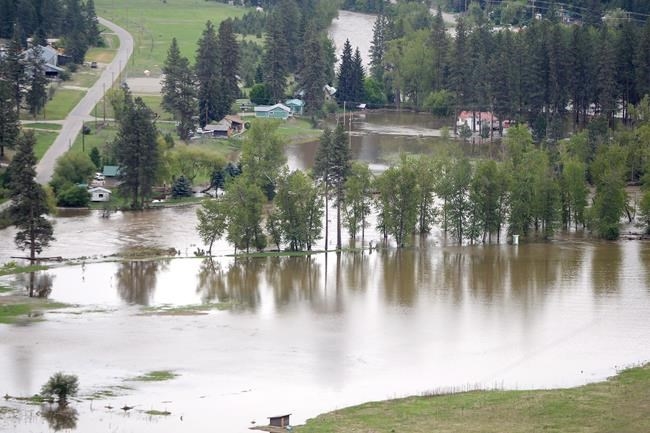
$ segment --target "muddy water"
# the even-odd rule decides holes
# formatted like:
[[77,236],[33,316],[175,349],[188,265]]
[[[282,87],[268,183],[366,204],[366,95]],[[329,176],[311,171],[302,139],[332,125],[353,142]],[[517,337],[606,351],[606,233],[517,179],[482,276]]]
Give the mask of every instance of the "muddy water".
[[370,58],[369,54],[370,50],[373,32],[373,28],[376,17],[372,15],[365,14],[347,11],[339,11],[339,16],[333,22],[329,30],[329,37],[333,40],[336,49],[337,59],[341,59],[341,53],[346,40],[349,39],[352,46],[353,52],[358,47],[365,67],[368,68]]
[[[215,430],[244,433],[251,422],[266,423],[265,416],[292,412],[295,424],[321,412],[356,403],[435,390],[480,386],[514,388],[571,386],[605,378],[621,366],[650,360],[650,327],[646,326],[650,310],[650,245],[641,242],[597,243],[575,241],[536,245],[473,247],[439,247],[425,243],[419,249],[310,257],[237,260],[222,258],[213,264],[200,259],[89,264],[48,270],[52,299],[79,306],[47,315],[45,321],[19,325],[0,325],[0,394],[29,395],[36,392],[50,374],[62,370],[79,374],[84,396],[103,390],[115,391],[116,397],[76,402],[78,432],[163,432]],[[16,417],[0,416],[0,431],[47,431],[47,423],[35,407]],[[197,314],[161,315],[155,307],[206,304],[226,305]],[[130,378],[151,370],[172,370],[180,376],[163,383],[132,382]],[[170,417],[154,417],[143,413],[151,409],[171,411]],[[22,286],[21,277],[4,277],[1,283]],[[127,414],[104,406],[120,407],[125,404],[137,406]]]

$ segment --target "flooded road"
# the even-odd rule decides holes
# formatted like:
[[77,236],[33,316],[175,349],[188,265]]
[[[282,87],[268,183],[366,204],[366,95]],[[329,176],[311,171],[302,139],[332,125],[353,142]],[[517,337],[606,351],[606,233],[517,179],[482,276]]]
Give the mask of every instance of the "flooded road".
[[[542,388],[578,385],[612,376],[619,367],[650,360],[650,327],[646,326],[650,311],[650,245],[641,242],[597,243],[573,241],[536,245],[473,247],[439,247],[427,242],[418,249],[293,258],[285,257],[239,260],[220,258],[214,265],[200,258],[66,266],[46,271],[52,285],[50,299],[78,305],[70,309],[47,313],[45,321],[19,325],[0,325],[0,394],[33,395],[53,372],[61,370],[79,375],[83,396],[110,389],[117,396],[90,401],[83,398],[73,406],[78,410],[77,430],[85,432],[164,432],[217,430],[244,433],[252,422],[266,423],[266,416],[291,412],[294,425],[325,411],[357,403],[431,391],[479,387]],[[46,424],[37,406],[18,417],[0,419],[0,431],[28,432]],[[135,382],[128,379],[153,370],[171,370],[180,376],[158,383]],[[220,308],[163,311],[162,307],[194,306],[198,304]],[[143,412],[150,409],[170,411],[172,415],[153,417]],[[3,277],[1,283],[22,286],[20,277]],[[127,414],[104,406],[120,407],[125,404],[137,406]]]

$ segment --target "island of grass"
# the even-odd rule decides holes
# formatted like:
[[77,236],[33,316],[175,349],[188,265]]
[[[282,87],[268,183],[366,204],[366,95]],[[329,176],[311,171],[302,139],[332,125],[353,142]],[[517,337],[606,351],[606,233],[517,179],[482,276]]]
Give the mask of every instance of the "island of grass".
[[415,433],[445,433],[449,432],[478,433],[488,432],[511,433],[546,432],[633,433],[650,431],[650,363],[640,367],[629,369],[606,381],[568,389],[524,391],[475,391],[455,394],[424,396],[369,403],[336,411],[308,420],[306,424],[295,429],[298,433],[332,433],[336,432],[355,433],[367,432],[382,433],[404,432]]

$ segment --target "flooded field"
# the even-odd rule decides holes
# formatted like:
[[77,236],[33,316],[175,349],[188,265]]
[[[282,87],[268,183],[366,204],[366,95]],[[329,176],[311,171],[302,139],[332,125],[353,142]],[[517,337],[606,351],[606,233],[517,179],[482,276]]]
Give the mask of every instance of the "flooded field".
[[[420,249],[292,258],[235,259],[223,257],[212,263],[201,258],[65,266],[46,271],[51,299],[76,306],[45,314],[45,321],[0,326],[0,393],[27,396],[34,394],[52,373],[60,370],[80,375],[81,398],[72,405],[77,410],[76,429],[85,432],[165,432],[214,430],[244,433],[252,423],[266,423],[266,416],[292,412],[295,424],[322,412],[360,402],[431,391],[479,387],[542,388],[578,385],[608,377],[621,367],[650,359],[650,329],[646,323],[650,310],[650,245],[638,242],[598,243],[572,241],[533,245],[454,248],[424,243]],[[38,406],[28,406],[26,411],[0,417],[0,431],[27,432],[45,430],[47,423]],[[155,370],[170,371],[179,376],[164,382],[134,382],[135,377]],[[24,276],[2,277],[2,284],[23,287]],[[169,411],[169,416],[151,416],[144,411]],[[26,407],[10,400],[0,406]],[[136,407],[126,413],[117,408],[125,405]]]

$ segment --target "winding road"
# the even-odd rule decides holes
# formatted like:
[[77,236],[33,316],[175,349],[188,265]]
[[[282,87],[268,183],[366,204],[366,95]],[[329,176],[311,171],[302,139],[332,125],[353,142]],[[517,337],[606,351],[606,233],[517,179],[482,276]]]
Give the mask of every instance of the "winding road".
[[105,68],[100,77],[78,104],[74,107],[65,120],[58,136],[39,162],[36,168],[36,180],[42,184],[48,183],[52,176],[56,160],[69,149],[76,139],[82,127],[84,121],[93,120],[90,114],[95,106],[102,98],[105,90],[111,87],[127,64],[129,58],[133,51],[133,38],[126,30],[105,19],[98,17],[99,23],[107,27],[118,36],[120,43],[117,53],[111,63]]

